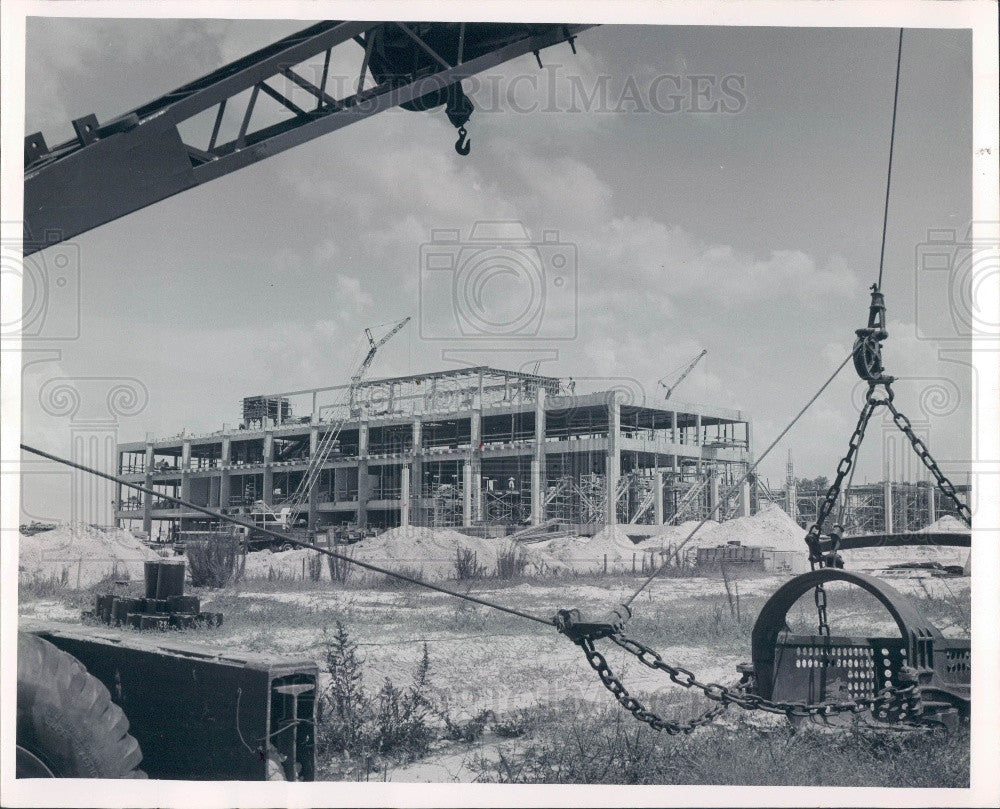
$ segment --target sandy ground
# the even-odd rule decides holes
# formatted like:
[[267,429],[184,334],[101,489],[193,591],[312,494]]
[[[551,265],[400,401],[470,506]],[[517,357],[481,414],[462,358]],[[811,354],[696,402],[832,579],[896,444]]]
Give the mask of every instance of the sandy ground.
[[[364,661],[364,688],[375,692],[388,677],[398,686],[408,685],[426,644],[430,660],[431,699],[460,722],[488,709],[500,717],[525,708],[553,706],[575,700],[582,712],[613,703],[578,647],[550,628],[415,587],[394,590],[300,582],[250,581],[224,591],[199,591],[205,610],[221,609],[227,617],[223,628],[196,634],[190,641],[219,648],[321,658],[337,619],[345,623]],[[704,682],[735,682],[737,664],[750,661],[748,630],[760,605],[787,577],[767,575],[729,581],[701,577],[657,578],[635,602],[628,633],[654,646],[669,662],[689,668]],[[516,584],[447,582],[446,586],[547,618],[563,607],[599,614],[620,604],[641,581],[640,577],[531,578]],[[947,635],[967,634],[970,579],[929,577],[925,571],[910,571],[892,576],[890,585],[934,612],[934,623]],[[397,767],[370,777],[401,781],[469,781],[474,775],[468,763],[477,756],[490,755],[524,741],[502,739],[488,731],[477,743],[437,743],[429,756],[412,765]],[[829,587],[833,633],[895,636],[896,629],[889,616],[851,588]],[[629,690],[644,700],[679,692],[666,676],[642,665],[606,640],[598,645]],[[21,602],[21,617],[78,624],[80,612],[56,596]],[[743,637],[734,629],[721,641],[684,625],[689,616],[693,627],[715,614],[728,618],[737,592],[745,615]],[[815,625],[815,610],[808,595],[789,616],[806,630]],[[691,715],[708,705],[701,697],[685,697]],[[783,720],[762,713],[753,720],[764,725]],[[734,721],[732,708],[722,721]],[[895,562],[906,558],[895,549]]]

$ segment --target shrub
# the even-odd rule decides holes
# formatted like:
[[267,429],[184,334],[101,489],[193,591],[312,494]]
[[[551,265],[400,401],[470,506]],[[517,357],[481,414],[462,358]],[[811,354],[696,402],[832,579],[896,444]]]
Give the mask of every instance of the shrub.
[[[326,556],[327,565],[331,582],[342,585],[347,583],[352,571],[355,566],[343,558],[331,556]],[[338,545],[337,553],[344,557],[353,558],[353,551],[346,546],[340,547]]]
[[411,761],[426,754],[434,734],[427,720],[432,707],[425,694],[430,663],[426,643],[411,686],[404,688],[396,686],[387,676],[377,693],[372,696],[365,691],[363,683],[363,661],[343,624],[338,619],[334,635],[326,644],[324,664],[331,680],[320,701],[318,739],[321,751],[336,754],[363,764],[366,777],[379,757],[390,757]]
[[496,574],[496,578],[503,580],[509,580],[518,578],[523,574],[528,562],[527,558],[520,547],[515,542],[510,542],[507,546],[498,551]]
[[320,581],[322,573],[323,563],[322,565],[323,554],[316,553],[308,557],[307,564],[308,577],[311,581],[316,582]]
[[485,571],[483,567],[478,564],[476,552],[468,548],[459,548],[456,552],[456,560],[455,564],[456,578],[460,581],[465,581],[478,579],[482,577]]
[[235,536],[224,535],[210,539],[186,543],[185,549],[192,586],[201,587],[221,588],[242,579],[245,566],[245,555],[240,546],[240,539]]

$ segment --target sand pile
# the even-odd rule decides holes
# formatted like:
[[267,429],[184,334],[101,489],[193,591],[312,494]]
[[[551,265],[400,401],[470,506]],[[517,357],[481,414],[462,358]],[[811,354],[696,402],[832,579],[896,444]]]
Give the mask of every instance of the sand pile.
[[[302,549],[294,549],[275,553],[269,550],[254,551],[247,554],[245,563],[244,576],[248,578],[263,578],[300,579],[308,576],[309,564],[308,559],[316,554],[312,550]],[[327,565],[324,561],[323,566],[324,570],[323,578],[327,577],[325,570]]]
[[142,580],[144,576],[144,561],[161,559],[156,552],[147,547],[128,530],[115,528],[100,528],[90,525],[58,525],[53,529],[19,537],[19,576],[24,579],[60,580],[70,587],[87,587],[99,581],[111,572],[124,579]]
[[[495,575],[499,555],[512,546],[510,540],[468,536],[451,529],[435,529],[424,527],[409,527],[392,529],[338,550],[359,560],[430,581],[439,581],[456,578],[456,563],[459,552],[472,552],[477,565],[487,577]],[[302,578],[303,562],[314,552],[306,550],[292,550],[278,553],[259,551],[247,555],[245,575],[251,578],[265,578],[269,575],[294,578]],[[542,550],[520,546],[519,550],[527,564],[523,572],[527,575],[539,575],[564,569],[565,565],[553,556]],[[367,571],[359,570],[357,575],[372,575]]]
[[[732,519],[721,523],[710,520],[696,532],[683,548],[714,547],[736,541],[749,546],[769,547],[778,550],[808,553],[804,540],[806,531],[798,525],[779,506],[768,504],[754,515]],[[691,519],[676,526],[666,527],[663,531],[640,544],[640,549],[652,551],[679,546],[699,523]]]
[[[842,552],[846,566],[872,570],[882,569],[892,565],[909,562],[934,561],[944,565],[965,565],[969,557],[969,549],[961,547],[930,545],[910,545],[899,547],[875,547]],[[945,515],[933,523],[914,533],[969,533],[969,529],[958,519],[950,515]]]
[[552,555],[576,572],[603,572],[606,558],[608,571],[632,570],[634,555],[636,559],[636,564],[641,566],[642,550],[629,538],[620,526],[604,528],[592,537],[588,538],[572,537],[562,537],[537,543],[534,547]]
[[970,529],[956,517],[950,515],[946,515],[919,531],[922,533],[930,533],[934,532],[949,533],[969,533]]

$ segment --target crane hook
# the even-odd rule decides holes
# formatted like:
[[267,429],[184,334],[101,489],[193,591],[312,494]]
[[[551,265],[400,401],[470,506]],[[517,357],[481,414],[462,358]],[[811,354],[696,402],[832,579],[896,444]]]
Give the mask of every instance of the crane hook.
[[467,131],[463,125],[458,128],[458,139],[455,144],[455,150],[459,155],[466,156],[471,152],[471,140],[467,136]]

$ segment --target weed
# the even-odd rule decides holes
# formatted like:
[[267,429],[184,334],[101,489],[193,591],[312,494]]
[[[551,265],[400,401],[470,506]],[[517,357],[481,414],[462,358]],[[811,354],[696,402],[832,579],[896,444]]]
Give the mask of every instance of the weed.
[[424,694],[428,687],[429,657],[425,643],[423,656],[415,672],[412,685],[405,688],[398,687],[388,677],[374,696],[367,693],[363,684],[363,661],[342,622],[337,620],[333,638],[326,638],[324,662],[330,681],[320,701],[317,739],[322,753],[338,755],[347,762],[358,762],[346,769],[357,778],[363,765],[365,779],[385,759],[410,761],[425,755],[434,736],[433,730],[428,722],[431,706]]
[[499,550],[497,557],[496,578],[502,580],[513,580],[521,577],[528,563],[528,559],[516,543],[512,542],[505,547]]
[[347,546],[337,548],[338,557],[330,556],[326,557],[329,575],[332,583],[341,585],[345,585],[348,581],[355,566],[348,559],[353,558],[353,550]]
[[762,728],[739,716],[734,727],[710,726],[690,736],[675,737],[657,733],[635,722],[617,707],[586,716],[564,707],[543,718],[537,738],[478,757],[469,762],[479,781],[509,783],[572,783],[796,785],[908,787],[964,787],[968,785],[969,736],[967,728],[946,739],[927,733],[902,734],[862,729],[835,734],[793,730],[787,725]]
[[468,548],[460,548],[456,550],[455,570],[456,578],[460,581],[466,581],[475,580],[481,578],[485,571],[483,567],[478,564],[476,552]]
[[196,587],[203,586],[214,588],[221,588],[240,580],[243,576],[246,556],[240,547],[240,539],[235,536],[219,536],[212,539],[186,543],[185,549],[192,585]]

